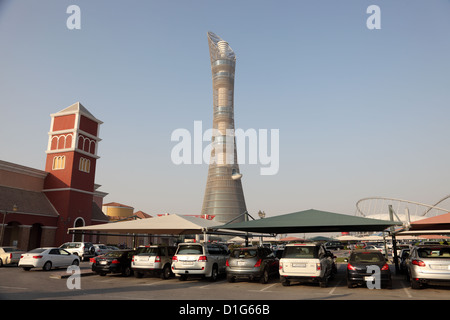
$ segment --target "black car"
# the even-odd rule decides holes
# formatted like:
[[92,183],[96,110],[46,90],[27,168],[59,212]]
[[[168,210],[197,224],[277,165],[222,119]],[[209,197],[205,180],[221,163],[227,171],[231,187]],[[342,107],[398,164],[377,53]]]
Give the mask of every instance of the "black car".
[[103,276],[109,273],[120,273],[124,276],[129,276],[133,274],[131,267],[131,263],[132,257],[136,254],[136,250],[115,250],[109,252],[104,255],[96,257],[92,265],[92,270],[98,274]]
[[339,241],[330,241],[325,244],[325,248],[328,250],[335,250],[344,249],[344,245]]
[[[347,268],[347,284],[350,289],[355,285],[367,285],[372,288],[376,287],[377,283],[388,288],[392,288],[392,282],[390,270],[385,258],[378,250],[354,250],[350,255],[349,259],[347,259],[348,263]],[[379,279],[375,278],[379,275]]]

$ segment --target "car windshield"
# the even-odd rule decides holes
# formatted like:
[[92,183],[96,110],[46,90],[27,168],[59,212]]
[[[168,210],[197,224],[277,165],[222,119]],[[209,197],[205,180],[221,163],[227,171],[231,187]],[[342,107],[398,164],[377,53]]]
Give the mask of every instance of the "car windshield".
[[355,263],[376,263],[383,262],[386,260],[385,259],[381,253],[375,252],[363,252],[361,253],[354,253],[351,255],[350,262]]
[[442,258],[446,259],[450,259],[450,248],[442,248],[438,247],[434,248],[430,247],[431,248],[420,248],[418,249],[418,253],[419,257],[424,258],[437,258],[442,259]]
[[138,254],[140,255],[138,256],[156,256],[160,255],[160,251],[159,248],[151,247],[149,248],[144,248],[142,252]]
[[3,247],[3,250],[6,252],[13,252],[17,250],[17,249],[10,247]]
[[235,258],[247,259],[256,257],[257,255],[257,249],[254,248],[250,249],[242,248],[240,249],[236,249],[231,253],[230,257]]
[[200,245],[180,245],[177,254],[188,255],[194,255],[203,254],[203,247]]
[[318,256],[318,251],[316,246],[286,246],[284,253],[283,258],[317,258]]

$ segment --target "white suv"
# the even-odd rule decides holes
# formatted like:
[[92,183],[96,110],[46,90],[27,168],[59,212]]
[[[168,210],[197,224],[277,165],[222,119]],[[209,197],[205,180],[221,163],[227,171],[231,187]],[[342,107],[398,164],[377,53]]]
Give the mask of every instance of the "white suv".
[[73,254],[78,255],[81,261],[88,258],[96,256],[95,255],[95,249],[92,243],[88,242],[67,242],[59,247]]
[[139,248],[140,252],[138,255],[134,255],[132,261],[131,266],[136,277],[140,278],[144,276],[144,274],[158,274],[163,279],[168,279],[172,275],[171,266],[172,258],[177,248],[175,246],[159,245],[150,245],[152,246],[141,247]]
[[224,246],[213,244],[191,243],[182,243],[178,245],[176,254],[172,257],[172,272],[181,280],[186,280],[188,276],[195,276],[200,275],[210,279],[212,281],[216,281],[219,274],[225,274],[226,270],[226,261],[229,256],[229,250]]
[[315,282],[319,282],[321,287],[325,287],[328,285],[328,281],[336,272],[336,267],[334,261],[334,257],[330,252],[325,249],[323,245],[315,243],[300,243],[296,244],[290,244],[286,245],[282,258],[280,259],[279,266],[280,280],[283,286],[288,286],[291,280]]

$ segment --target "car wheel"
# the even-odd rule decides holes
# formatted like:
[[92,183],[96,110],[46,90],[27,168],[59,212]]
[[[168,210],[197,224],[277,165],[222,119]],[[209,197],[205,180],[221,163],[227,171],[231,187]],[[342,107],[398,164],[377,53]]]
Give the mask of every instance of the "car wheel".
[[263,272],[263,274],[261,278],[260,277],[260,282],[263,284],[267,284],[269,280],[269,273],[267,268],[265,268]]
[[235,277],[229,274],[227,276],[227,281],[231,283],[235,282]]
[[23,270],[26,271],[30,271],[31,269],[31,267],[23,267]]
[[179,278],[180,281],[184,281],[187,280],[187,276],[185,275],[181,275]]
[[51,270],[52,264],[50,261],[48,261],[44,264],[43,269],[44,271],[48,271]]
[[386,289],[392,289],[392,280],[389,280],[386,285]]
[[0,267],[3,267],[3,262],[1,258],[0,261]]
[[143,277],[143,273],[136,271],[135,270],[134,274],[136,278],[142,278]]
[[420,283],[417,281],[411,278],[410,280],[411,288],[414,289],[420,289],[421,287]]
[[217,265],[213,265],[213,267],[211,273],[210,281],[213,282],[215,282],[217,280],[218,276],[218,269]]
[[281,277],[280,280],[282,285],[285,286],[290,286],[290,281],[287,279],[283,277]]
[[325,278],[320,279],[319,284],[321,288],[326,288],[328,285],[328,277],[323,277]]
[[80,263],[78,259],[75,259],[72,263],[72,265],[77,266],[79,266]]
[[166,280],[170,278],[171,274],[171,270],[170,265],[165,265],[161,274],[161,279],[162,279]]
[[347,287],[349,288],[353,288],[354,286],[352,282],[347,280]]
[[131,268],[127,266],[123,271],[122,274],[124,277],[128,277],[132,275],[132,270]]

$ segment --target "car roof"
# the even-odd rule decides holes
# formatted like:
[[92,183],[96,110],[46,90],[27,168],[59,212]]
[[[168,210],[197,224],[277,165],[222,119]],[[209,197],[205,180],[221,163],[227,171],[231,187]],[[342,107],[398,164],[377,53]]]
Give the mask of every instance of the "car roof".
[[422,248],[441,247],[444,248],[450,248],[450,245],[440,244],[421,244],[419,245],[415,245],[415,247]]
[[304,243],[294,243],[286,244],[286,246],[316,246],[320,245],[320,243],[312,242],[308,242]]
[[365,249],[355,249],[357,250],[352,250],[351,253],[377,253],[381,254],[382,253],[378,250],[372,249],[363,250]]

